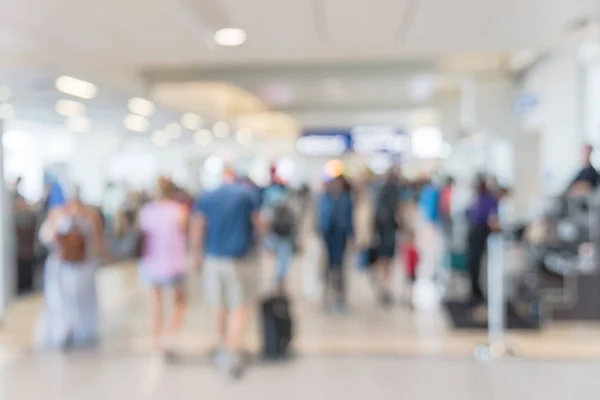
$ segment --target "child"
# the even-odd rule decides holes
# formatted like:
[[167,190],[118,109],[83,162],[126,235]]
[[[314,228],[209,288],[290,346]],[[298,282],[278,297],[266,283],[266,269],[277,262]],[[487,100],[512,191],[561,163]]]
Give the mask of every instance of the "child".
[[417,277],[417,270],[420,257],[416,245],[414,232],[408,231],[406,235],[406,240],[403,247],[403,254],[406,278],[408,283],[407,300],[407,304],[412,305],[413,287]]

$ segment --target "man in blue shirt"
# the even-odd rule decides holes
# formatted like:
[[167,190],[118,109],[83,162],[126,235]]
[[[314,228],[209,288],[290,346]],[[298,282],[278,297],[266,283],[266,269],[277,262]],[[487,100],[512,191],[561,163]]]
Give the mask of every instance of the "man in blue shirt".
[[258,279],[258,270],[253,255],[256,236],[262,234],[257,197],[247,187],[237,181],[233,170],[227,169],[224,174],[224,183],[216,190],[203,194],[195,203],[190,230],[190,237],[193,261],[199,268],[205,258],[204,272],[205,288],[208,302],[216,310],[219,337],[221,341],[214,360],[221,366],[226,367],[233,377],[239,377],[242,372],[241,353],[250,303],[255,292]]

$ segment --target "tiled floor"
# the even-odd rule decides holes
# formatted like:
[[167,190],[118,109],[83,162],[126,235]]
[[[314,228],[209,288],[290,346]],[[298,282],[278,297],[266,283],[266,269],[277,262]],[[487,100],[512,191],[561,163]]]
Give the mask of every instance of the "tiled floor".
[[37,354],[25,357],[9,367],[3,368],[0,377],[0,398],[4,399],[85,400],[104,399],[249,399],[349,399],[445,399],[452,400],[511,399],[515,400],[528,399],[561,400],[582,396],[587,399],[599,399],[600,393],[596,365],[583,363],[532,362],[523,360],[503,361],[482,365],[471,359],[445,359],[343,356],[337,357],[305,357],[286,364],[253,367],[242,381],[233,382],[218,374],[203,361],[157,369],[143,357],[115,356],[106,358],[82,355],[67,357]]
[[[600,329],[594,326],[555,326],[540,333],[511,334],[510,340],[519,357],[482,365],[473,358],[474,347],[486,341],[482,332],[457,333],[451,330],[444,314],[439,311],[413,313],[401,308],[386,311],[376,308],[370,286],[365,278],[354,273],[351,278],[351,313],[344,317],[333,317],[323,313],[318,303],[303,299],[297,284],[292,287],[297,328],[295,344],[299,357],[292,362],[275,366],[255,365],[242,383],[231,384],[212,370],[204,355],[213,343],[213,330],[209,312],[203,304],[199,277],[193,275],[188,281],[192,304],[185,329],[179,340],[180,349],[186,356],[181,364],[165,367],[150,363],[150,339],[148,334],[147,297],[132,268],[116,267],[103,270],[98,276],[103,314],[103,342],[100,349],[91,353],[65,355],[39,352],[32,347],[32,338],[42,299],[33,298],[15,303],[0,332],[0,399],[36,399],[42,389],[44,399],[104,399],[110,396],[119,399],[155,398],[159,399],[220,398],[274,399],[279,398],[357,398],[476,399],[525,398],[563,399],[579,390],[587,390],[585,398],[596,398],[600,392],[595,366],[580,359],[600,359]],[[249,345],[255,350],[259,344],[255,317]]]

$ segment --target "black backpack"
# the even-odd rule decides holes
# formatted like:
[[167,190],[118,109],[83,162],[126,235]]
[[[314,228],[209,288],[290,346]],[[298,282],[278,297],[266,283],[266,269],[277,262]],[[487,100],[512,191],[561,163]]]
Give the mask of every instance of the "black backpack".
[[295,219],[293,211],[290,206],[287,202],[280,202],[273,208],[272,221],[271,228],[273,233],[278,236],[284,238],[290,238],[293,234],[295,226]]
[[399,188],[395,185],[385,185],[382,189],[376,205],[375,220],[375,227],[377,232],[393,230],[398,229],[397,216],[397,208],[399,201]]

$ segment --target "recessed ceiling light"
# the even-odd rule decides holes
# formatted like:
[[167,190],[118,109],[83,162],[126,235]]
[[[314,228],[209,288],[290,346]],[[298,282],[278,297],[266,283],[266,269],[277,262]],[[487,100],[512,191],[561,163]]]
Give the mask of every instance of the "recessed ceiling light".
[[176,139],[180,137],[181,133],[181,127],[178,123],[172,122],[174,123],[169,123],[165,128],[166,133],[168,134],[170,139]]
[[152,116],[154,113],[156,108],[154,103],[148,100],[138,97],[133,97],[128,102],[128,108],[130,112],[136,114],[148,117]]
[[67,118],[66,125],[68,129],[74,132],[80,133],[84,133],[88,132],[91,128],[91,120],[85,116],[81,116],[77,115],[78,116],[74,116]]
[[13,118],[14,118],[15,110],[13,105],[5,103],[1,104],[0,105],[0,119],[5,120],[9,120]]
[[65,99],[59,99],[56,104],[55,109],[58,114],[67,117],[71,117],[85,114],[86,109],[85,105],[79,102],[71,100]]
[[239,129],[236,133],[236,137],[237,141],[241,144],[247,144],[251,142],[253,137],[253,133],[251,130],[242,128],[243,129]]
[[158,130],[153,133],[152,137],[152,141],[158,146],[163,147],[168,145],[170,141],[170,139],[169,134],[165,131]]
[[216,31],[214,35],[214,39],[217,44],[221,46],[229,47],[242,45],[246,41],[247,37],[246,33],[243,29],[237,28],[224,28]]
[[195,130],[199,128],[203,125],[203,119],[199,116],[193,113],[184,113],[181,119],[181,124],[187,129],[191,130]]
[[9,99],[11,95],[11,91],[9,87],[2,85],[4,86],[0,86],[0,102],[7,102]]
[[198,145],[202,146],[206,146],[212,142],[212,140],[211,131],[207,129],[199,129],[195,134],[195,139]]
[[224,138],[228,136],[230,131],[230,128],[228,124],[224,122],[218,122],[214,124],[213,129],[214,135],[218,138]]
[[82,80],[67,76],[60,76],[56,81],[55,85],[57,90],[63,93],[71,95],[77,97],[85,99],[90,99],[94,98],[97,94],[97,87],[93,84]]
[[146,117],[134,114],[127,114],[124,120],[124,124],[127,129],[132,131],[139,132],[145,132],[149,127],[149,122]]

